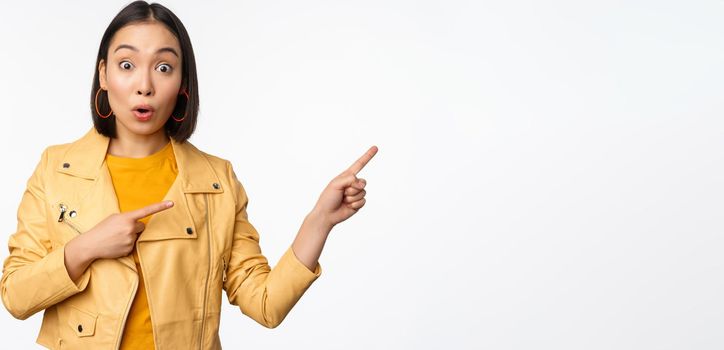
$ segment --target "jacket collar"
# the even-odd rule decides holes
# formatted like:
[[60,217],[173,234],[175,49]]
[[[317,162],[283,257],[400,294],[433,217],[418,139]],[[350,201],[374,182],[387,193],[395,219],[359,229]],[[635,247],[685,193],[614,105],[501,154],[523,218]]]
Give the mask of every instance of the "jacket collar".
[[[187,141],[179,143],[171,139],[173,150],[176,157],[178,173],[164,199],[174,201],[174,207],[151,215],[145,229],[138,238],[138,242],[162,241],[172,239],[198,239],[198,231],[203,228],[208,212],[207,195],[201,201],[193,194],[206,193],[222,193],[223,189],[206,155]],[[68,206],[69,210],[75,211],[76,215],[68,215],[64,218],[81,232],[91,228],[111,214],[120,212],[110,173],[105,160],[110,138],[100,134],[93,127],[84,136],[72,143],[57,167],[57,172],[89,180],[86,187],[78,187],[76,191],[64,195],[53,207],[58,208],[61,202]],[[131,270],[137,270],[133,259],[130,255],[117,259]]]
[[[93,180],[97,180],[103,169],[103,165],[110,141],[109,137],[98,133],[94,126],[85,135],[71,144],[69,148],[57,166],[58,172]],[[180,143],[171,137],[171,143],[176,160],[181,188],[184,193],[219,193],[223,191],[219,185],[219,179],[205,155],[192,144],[186,141]]]

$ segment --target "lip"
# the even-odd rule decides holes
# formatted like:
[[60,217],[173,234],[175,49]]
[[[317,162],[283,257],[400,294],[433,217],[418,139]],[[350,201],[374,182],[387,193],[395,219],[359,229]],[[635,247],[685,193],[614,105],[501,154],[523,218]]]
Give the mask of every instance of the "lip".
[[[138,121],[147,121],[151,119],[154,113],[154,108],[151,106],[147,104],[141,104],[134,106],[132,111]],[[138,110],[140,110],[145,110],[142,112]]]

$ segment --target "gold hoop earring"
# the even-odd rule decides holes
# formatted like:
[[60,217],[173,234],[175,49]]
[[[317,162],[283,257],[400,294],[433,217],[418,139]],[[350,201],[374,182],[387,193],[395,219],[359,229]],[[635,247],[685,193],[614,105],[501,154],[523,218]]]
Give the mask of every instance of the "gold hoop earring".
[[[185,109],[183,117],[179,119],[175,119],[177,118],[173,116],[173,113],[171,116],[176,122],[180,122],[184,120],[185,119],[187,114],[186,110]],[[187,100],[186,102],[187,104],[189,100],[189,96],[188,93],[184,88],[179,95],[183,95],[185,96]]]
[[95,103],[94,103],[97,115],[102,118],[105,119],[111,116],[113,113],[112,108],[110,111],[107,115],[102,115],[99,110],[98,103],[98,97],[101,90],[101,88],[99,88],[96,93],[95,96]]

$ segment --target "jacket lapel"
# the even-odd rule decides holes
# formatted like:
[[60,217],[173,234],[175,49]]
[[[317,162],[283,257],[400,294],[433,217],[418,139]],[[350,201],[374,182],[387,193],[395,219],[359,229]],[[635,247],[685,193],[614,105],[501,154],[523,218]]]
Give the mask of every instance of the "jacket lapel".
[[[172,145],[179,172],[163,200],[174,201],[173,207],[151,216],[145,229],[139,237],[138,241],[156,241],[170,239],[196,239],[198,230],[194,223],[194,216],[198,219],[207,213],[199,211],[196,206],[192,211],[187,200],[195,194],[218,193],[223,192],[219,179],[205,155],[188,141],[180,143],[171,138]],[[87,186],[78,186],[75,193],[68,193],[65,197],[70,208],[76,212],[74,217],[65,216],[67,220],[82,230],[88,230],[111,214],[120,212],[118,202],[109,171],[105,161],[105,157],[110,142],[109,138],[97,132],[95,128],[91,128],[83,137],[72,143],[60,162],[57,169],[58,173],[88,180]],[[123,262],[127,265],[134,265],[131,258]]]

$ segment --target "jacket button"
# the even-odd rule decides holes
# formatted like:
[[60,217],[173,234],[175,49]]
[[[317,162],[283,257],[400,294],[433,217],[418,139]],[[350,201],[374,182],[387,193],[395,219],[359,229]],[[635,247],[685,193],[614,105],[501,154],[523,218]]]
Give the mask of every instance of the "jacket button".
[[78,332],[83,332],[83,328],[82,325],[79,324],[77,328],[78,330]]
[[193,231],[191,227],[187,227],[186,230],[187,234],[193,234]]
[[70,164],[68,163],[63,163],[63,168],[69,168],[70,166]]
[[69,212],[69,216],[73,218],[77,216],[77,212],[74,210]]
[[217,183],[213,183],[213,185],[212,185],[214,189],[219,189],[220,187],[221,186]]

